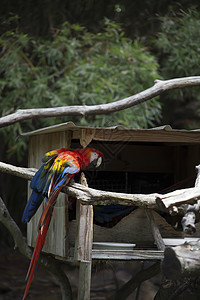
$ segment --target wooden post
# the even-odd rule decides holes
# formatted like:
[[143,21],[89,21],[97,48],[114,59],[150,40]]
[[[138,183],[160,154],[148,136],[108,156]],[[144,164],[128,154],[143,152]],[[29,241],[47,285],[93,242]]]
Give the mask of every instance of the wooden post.
[[153,213],[151,209],[146,209],[146,214],[151,226],[152,233],[154,238],[155,244],[157,245],[158,249],[164,251],[165,249],[165,244],[160,233],[158,226],[155,221],[155,219]]
[[[77,200],[76,220],[77,218],[77,230],[75,246],[75,251],[74,255],[74,259],[80,261],[79,276],[78,293],[78,300],[86,300],[90,299],[91,272],[92,260],[92,254],[93,232],[93,205],[83,205]],[[81,173],[81,184],[88,186],[84,173]]]
[[88,300],[90,299],[90,295],[91,277],[91,271],[92,261],[81,261],[80,263],[79,270],[79,274],[78,291],[78,300]]

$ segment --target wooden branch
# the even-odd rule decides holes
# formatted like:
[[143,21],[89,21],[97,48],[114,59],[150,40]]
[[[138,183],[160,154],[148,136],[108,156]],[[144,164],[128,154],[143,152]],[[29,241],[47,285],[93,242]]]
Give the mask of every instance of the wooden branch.
[[19,250],[20,253],[29,258],[31,258],[31,254],[32,252],[30,248],[28,246],[25,239],[22,234],[19,228],[15,222],[10,215],[8,210],[1,197],[0,198],[0,221],[7,229],[10,233],[13,238],[15,246],[14,247],[14,248]]
[[94,115],[109,114],[118,111],[126,109],[153,98],[154,97],[159,95],[168,90],[187,87],[200,85],[200,76],[191,77],[177,78],[163,81],[159,80],[156,80],[154,86],[143,91],[137,94],[124,99],[109,103],[97,105],[72,106],[68,106],[48,108],[29,109],[19,110],[14,113],[0,118],[0,128],[19,122],[30,119],[63,116],[85,116]]
[[[30,260],[32,253],[31,249],[28,246],[19,228],[15,222],[10,215],[3,201],[0,196],[0,221],[8,230],[13,238],[15,245],[15,249],[18,249],[20,253],[29,258]],[[72,300],[72,293],[71,286],[67,277],[61,266],[62,265],[58,262],[52,257],[45,256],[44,254],[41,254],[41,262],[52,274],[55,278],[59,285],[61,289],[62,297],[62,299],[67,299]]]
[[193,276],[200,275],[200,259],[199,261],[200,253],[200,240],[196,241],[198,242],[191,242],[175,247],[170,248],[166,248],[162,265],[162,268],[164,276],[168,279],[178,279],[185,276],[185,277],[189,276],[189,277]]
[[86,205],[102,205],[119,204],[131,206],[133,205],[136,206],[143,208],[150,208],[154,209],[158,208],[156,204],[156,200],[157,194],[151,194],[147,195],[143,194],[129,194],[113,192],[109,192],[105,191],[97,190],[91,188],[85,187],[79,184],[75,183],[74,183],[64,187],[62,191],[75,197],[83,204]]
[[[182,206],[181,199],[188,199],[192,200],[190,196],[191,193],[194,201],[195,202],[189,201],[189,204],[194,204],[193,208],[195,212],[199,211],[200,205],[199,197],[200,177],[200,165],[197,166],[196,167],[197,171],[197,175],[194,188],[190,188],[179,190],[174,191],[170,193],[159,196],[156,201],[161,210],[165,211],[169,211],[170,214],[173,215],[179,214],[184,216],[187,212],[188,210],[188,206],[184,204]],[[190,205],[189,210],[189,211],[193,211]],[[179,207],[176,206],[179,205]]]
[[[82,185],[77,183],[72,183],[62,188],[62,192],[66,193],[77,198],[82,204],[87,205],[99,205],[120,204],[130,206],[137,206],[141,208],[145,208],[158,209],[168,211],[171,206],[186,203],[192,204],[197,202],[198,199],[200,199],[200,191],[198,187],[186,189],[177,190],[173,192],[164,195],[155,193],[146,195],[147,194],[129,194],[96,190]],[[17,167],[0,162],[0,171],[3,172],[22,177],[26,179],[31,180],[35,173],[34,169]]]
[[27,179],[27,180],[31,180],[36,172],[37,170],[38,169],[29,168],[17,167],[6,163],[0,162],[0,172],[6,173],[12,175]]
[[189,188],[177,190],[174,191],[163,195],[158,195],[158,196],[156,200],[157,204],[160,208],[160,209],[164,211],[168,211],[174,206],[176,206],[184,203],[188,203],[193,204],[197,202],[200,198],[200,189],[197,187],[192,187],[194,188]]

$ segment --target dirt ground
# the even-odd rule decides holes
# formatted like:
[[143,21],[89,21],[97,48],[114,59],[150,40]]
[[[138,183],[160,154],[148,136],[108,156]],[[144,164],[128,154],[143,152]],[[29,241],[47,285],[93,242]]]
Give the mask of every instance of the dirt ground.
[[[142,265],[138,262],[120,262],[114,263],[108,262],[104,263],[100,262],[94,262],[92,272],[91,295],[91,300],[103,300],[112,295],[138,271],[139,271]],[[25,287],[25,278],[29,263],[29,261],[16,251],[9,247],[0,245],[0,300],[7,300],[22,299]],[[41,266],[39,266],[36,273],[29,292],[27,299],[38,300],[48,299],[49,300],[57,300],[61,299],[61,295],[59,287],[56,283],[53,276]],[[156,276],[150,281],[144,282],[141,286],[139,300],[149,300],[153,299],[160,282],[160,276]],[[73,294],[73,300],[77,299],[78,272],[78,268],[73,266],[65,265],[64,268],[72,286]],[[126,299],[128,300],[135,299],[135,294],[133,293]]]

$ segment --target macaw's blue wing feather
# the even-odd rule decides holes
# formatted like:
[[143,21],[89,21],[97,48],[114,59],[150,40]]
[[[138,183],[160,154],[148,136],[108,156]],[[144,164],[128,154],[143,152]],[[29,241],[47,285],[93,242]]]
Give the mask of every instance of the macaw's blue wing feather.
[[120,220],[129,214],[138,207],[132,206],[128,206],[111,204],[111,205],[104,206],[102,205],[94,206],[94,223],[103,227],[107,227],[110,228],[117,224]]
[[42,192],[39,193],[33,190],[28,202],[23,213],[22,220],[23,223],[25,223],[29,222],[32,217],[36,212],[38,208],[42,202],[44,198]]
[[46,164],[43,164],[39,170],[36,173],[32,179],[30,185],[31,189],[33,190],[28,202],[25,208],[22,218],[22,222],[26,223],[29,222],[32,217],[36,212],[38,208],[41,204],[45,196],[46,196],[43,192],[44,187],[46,183],[48,176],[49,169],[51,166],[53,162],[53,160],[49,160]]
[[30,185],[31,189],[36,191],[38,192],[42,192],[43,188],[43,186],[45,178],[43,176],[43,180],[42,181],[41,175],[44,171],[44,165],[45,167],[44,163],[40,168],[35,174],[32,179]]

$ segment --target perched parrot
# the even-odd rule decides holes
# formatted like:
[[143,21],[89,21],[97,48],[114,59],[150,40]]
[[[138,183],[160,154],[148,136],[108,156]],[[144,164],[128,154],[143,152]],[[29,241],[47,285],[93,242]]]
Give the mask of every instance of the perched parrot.
[[30,186],[33,191],[23,213],[22,222],[28,223],[37,210],[45,197],[46,201],[38,226],[38,234],[35,247],[30,264],[26,278],[27,282],[26,288],[24,293],[23,300],[26,298],[29,288],[31,284],[41,251],[44,245],[46,236],[51,219],[56,200],[63,186],[67,184],[72,179],[75,174],[84,169],[91,164],[97,167],[101,164],[103,155],[100,151],[92,148],[72,149],[61,148],[61,149],[54,150],[46,153],[42,160],[43,164],[39,170],[37,171],[32,180]]

